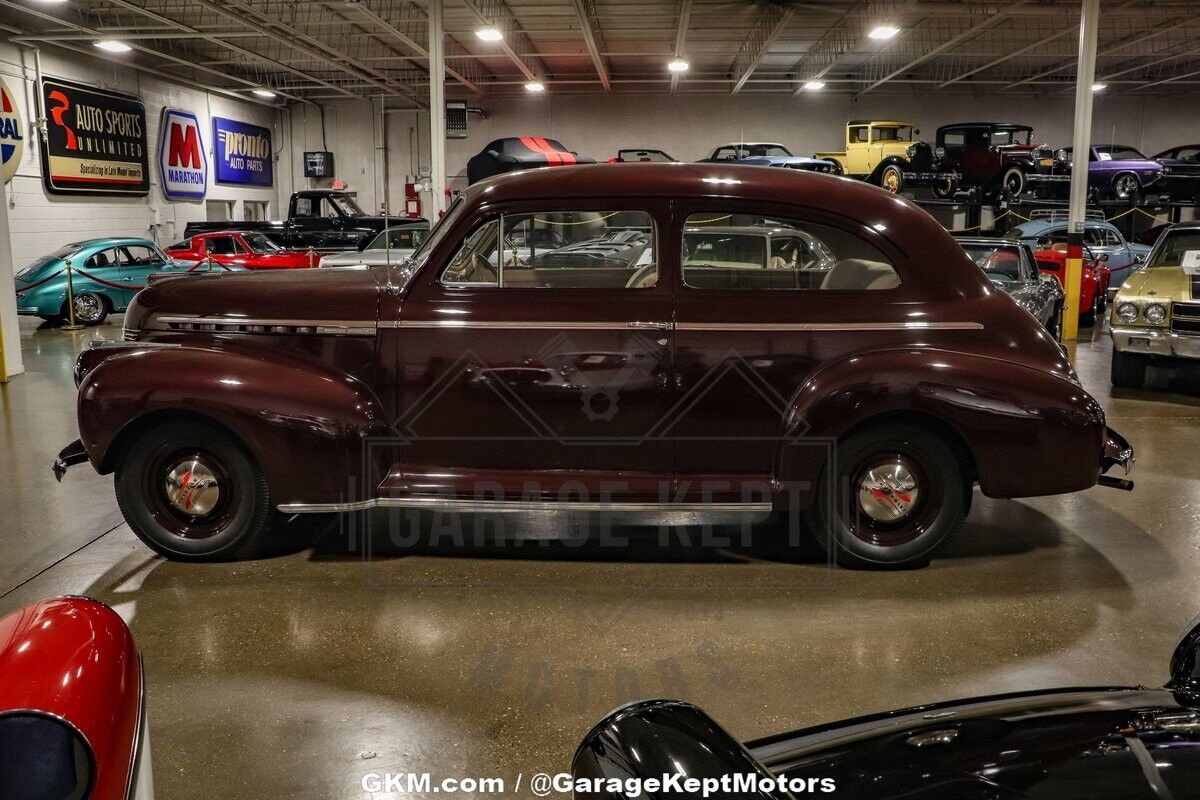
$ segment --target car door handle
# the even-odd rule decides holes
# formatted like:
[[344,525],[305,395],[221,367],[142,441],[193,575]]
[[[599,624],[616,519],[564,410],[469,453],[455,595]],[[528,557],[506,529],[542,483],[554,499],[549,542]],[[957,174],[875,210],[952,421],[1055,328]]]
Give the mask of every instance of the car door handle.
[[670,322],[657,322],[635,321],[627,322],[627,327],[633,329],[662,330],[670,330],[672,326]]

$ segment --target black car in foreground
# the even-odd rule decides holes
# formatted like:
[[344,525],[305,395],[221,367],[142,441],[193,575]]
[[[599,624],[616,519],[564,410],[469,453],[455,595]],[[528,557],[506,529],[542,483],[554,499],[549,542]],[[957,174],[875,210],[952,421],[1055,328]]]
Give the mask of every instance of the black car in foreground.
[[[759,800],[793,800],[811,795],[864,800],[1085,800],[1181,800],[1200,796],[1200,627],[1196,622],[1178,646],[1171,661],[1169,682],[1160,690],[1141,686],[1069,688],[995,695],[875,714],[773,736],[742,745],[699,708],[685,703],[658,699],[634,703],[613,711],[587,734],[573,757],[574,798],[755,798]],[[660,780],[670,777],[668,791],[630,793],[635,783]],[[694,779],[692,784],[669,776],[681,775]]]

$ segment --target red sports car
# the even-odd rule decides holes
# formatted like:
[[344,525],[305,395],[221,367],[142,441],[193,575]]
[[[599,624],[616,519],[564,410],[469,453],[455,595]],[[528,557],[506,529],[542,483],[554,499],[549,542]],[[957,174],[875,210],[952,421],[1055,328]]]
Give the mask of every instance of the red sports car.
[[250,270],[307,268],[316,267],[320,257],[305,250],[285,250],[263,233],[257,232],[223,231],[223,232],[198,234],[167,248],[168,254],[176,261],[199,262],[209,255],[214,263],[227,266],[239,266]]
[[[1100,318],[1106,303],[1111,270],[1101,260],[1093,257],[1085,257],[1081,279],[1080,296],[1077,306],[1080,310],[1080,321],[1086,325],[1092,325]],[[1066,262],[1067,253],[1064,248],[1037,249],[1035,256],[1037,267],[1040,272],[1054,275],[1065,289]]]

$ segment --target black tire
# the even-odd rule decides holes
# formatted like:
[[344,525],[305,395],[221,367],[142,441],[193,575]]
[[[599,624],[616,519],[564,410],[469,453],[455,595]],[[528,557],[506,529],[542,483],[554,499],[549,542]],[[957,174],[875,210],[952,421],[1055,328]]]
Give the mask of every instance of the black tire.
[[[821,548],[844,567],[890,569],[926,566],[931,558],[946,548],[961,527],[968,510],[971,486],[964,454],[940,436],[919,425],[896,422],[864,428],[840,441],[822,474],[813,506],[805,512],[807,526]],[[878,515],[890,509],[900,511],[903,507],[904,514],[893,520],[879,520]],[[881,477],[880,470],[889,470],[900,466],[890,480]],[[873,498],[870,511],[860,498],[866,492]],[[902,477],[906,475],[913,480],[911,485]]]
[[954,178],[935,182],[932,186],[932,192],[938,199],[949,199],[953,197],[958,190],[958,182]]
[[[74,295],[75,319],[76,323],[88,326],[95,326],[100,324],[104,321],[111,310],[108,300],[102,295],[92,292],[82,292]],[[70,319],[69,312],[64,303],[63,318]]]
[[878,185],[886,191],[898,194],[903,190],[904,184],[903,171],[897,164],[889,164],[880,171],[878,181]]
[[[199,561],[226,560],[253,555],[263,544],[278,516],[272,507],[265,476],[239,443],[221,428],[201,422],[181,421],[158,424],[141,433],[121,454],[116,469],[115,489],[119,508],[135,534],[155,552],[175,561]],[[185,492],[202,469],[217,482],[215,499],[206,482]],[[166,486],[173,470],[182,479],[172,497]],[[190,514],[180,508],[180,502],[199,509],[212,505],[202,514]]]
[[1116,199],[1127,202],[1131,205],[1140,205],[1142,200],[1142,189],[1136,176],[1131,173],[1121,173],[1114,177],[1112,185],[1113,194]]
[[1092,307],[1086,312],[1081,312],[1079,318],[1079,325],[1083,327],[1094,327],[1102,315],[1101,289],[1098,285],[1094,295]]
[[1139,355],[1121,352],[1115,349],[1112,354],[1111,369],[1111,385],[1116,388],[1138,389],[1143,387],[1145,383],[1147,359]]
[[1058,301],[1055,305],[1047,324],[1047,329],[1057,342],[1062,342],[1063,320],[1063,303]]
[[1001,178],[1001,186],[1010,198],[1015,199],[1020,197],[1026,192],[1027,182],[1024,170],[1017,166],[1010,166],[1003,174]]

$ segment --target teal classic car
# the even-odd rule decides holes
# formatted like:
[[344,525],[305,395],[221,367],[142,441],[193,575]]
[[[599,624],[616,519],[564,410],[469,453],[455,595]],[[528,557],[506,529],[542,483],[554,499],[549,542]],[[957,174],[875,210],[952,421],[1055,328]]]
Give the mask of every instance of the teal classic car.
[[74,272],[72,279],[75,321],[85,325],[99,325],[109,313],[124,311],[136,293],[145,286],[150,274],[160,272],[185,271],[188,267],[172,262],[152,240],[130,237],[126,238],[102,238],[70,243],[47,255],[37,259],[16,274],[15,281],[18,313],[56,321],[68,316],[66,267],[69,260]]

